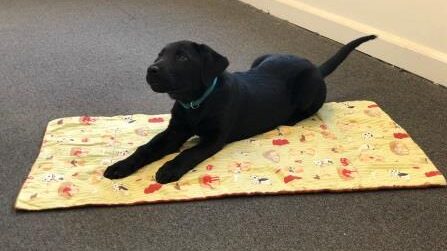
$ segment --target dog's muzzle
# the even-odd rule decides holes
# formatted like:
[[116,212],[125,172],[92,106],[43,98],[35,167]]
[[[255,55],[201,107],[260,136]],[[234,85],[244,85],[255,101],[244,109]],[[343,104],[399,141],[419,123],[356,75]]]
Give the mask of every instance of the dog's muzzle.
[[147,82],[151,87],[153,91],[158,92],[164,92],[166,88],[161,84],[160,73],[160,67],[156,65],[152,65],[148,67],[146,79]]

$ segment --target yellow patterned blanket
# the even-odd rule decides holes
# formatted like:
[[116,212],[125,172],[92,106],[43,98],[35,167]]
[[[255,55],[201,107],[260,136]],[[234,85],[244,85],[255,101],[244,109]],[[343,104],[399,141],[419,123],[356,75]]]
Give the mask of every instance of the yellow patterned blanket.
[[[124,158],[167,126],[170,115],[135,115],[108,117],[93,117],[87,116],[63,118],[49,122],[38,157],[24,183],[16,201],[16,209],[37,210],[92,205],[116,205],[200,199],[236,195],[298,193],[322,191],[345,191],[390,188],[446,186],[445,179],[405,130],[397,124],[372,101],[353,101],[340,103],[326,103],[316,115],[291,127],[283,126],[261,135],[227,145],[221,152],[203,162],[175,183],[161,185],[154,181],[154,173],[166,161],[173,158],[175,153],[145,167],[129,177],[119,180],[108,180],[102,176],[106,167],[120,159]],[[183,148],[190,147],[196,142],[193,137]]]

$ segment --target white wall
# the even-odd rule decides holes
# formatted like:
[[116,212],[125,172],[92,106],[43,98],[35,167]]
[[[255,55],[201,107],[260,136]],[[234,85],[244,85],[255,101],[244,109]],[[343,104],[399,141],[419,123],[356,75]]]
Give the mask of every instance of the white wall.
[[240,0],[276,16],[342,43],[346,43],[356,37],[366,34],[375,34],[379,36],[379,40],[362,45],[359,50],[440,84],[447,85],[447,0],[376,0],[372,1],[360,0]]

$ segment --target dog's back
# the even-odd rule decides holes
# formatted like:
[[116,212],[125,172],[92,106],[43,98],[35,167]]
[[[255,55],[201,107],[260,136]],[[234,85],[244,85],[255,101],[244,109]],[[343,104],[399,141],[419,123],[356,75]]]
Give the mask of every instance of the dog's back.
[[284,55],[278,54],[261,56],[253,62],[252,67],[249,71],[233,73],[229,80],[238,89],[236,101],[239,106],[236,120],[237,124],[232,131],[229,141],[245,138],[270,130],[280,125],[292,125],[316,113],[324,103],[326,98],[326,85],[323,78],[332,73],[355,48],[364,42],[375,38],[375,36],[366,36],[355,40],[342,47],[336,54],[319,67],[316,66],[306,59],[301,58],[291,55]]
[[246,72],[242,72],[234,73],[229,79],[231,83],[237,90],[235,99],[238,106],[236,118],[237,124],[231,134],[231,141],[249,137],[272,129],[280,125],[288,123],[300,107],[305,109],[308,105],[304,102],[312,102],[313,98],[307,101],[307,97],[302,97],[302,95],[309,94],[314,97],[317,93],[313,94],[318,89],[320,89],[324,82],[318,83],[318,81],[308,81],[308,74],[302,74],[308,72],[313,72],[318,73],[317,68],[308,61],[300,58],[288,55],[275,55],[268,58],[257,66]]

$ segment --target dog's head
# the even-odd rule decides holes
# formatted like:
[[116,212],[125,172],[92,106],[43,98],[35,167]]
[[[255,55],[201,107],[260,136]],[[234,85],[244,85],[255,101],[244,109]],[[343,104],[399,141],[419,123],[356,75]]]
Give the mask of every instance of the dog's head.
[[184,99],[189,100],[194,99],[208,87],[214,78],[224,72],[229,63],[227,59],[206,45],[202,44],[198,44],[190,41],[180,41],[169,44],[163,48],[154,62],[148,69],[146,79],[153,91],[161,93],[168,93],[173,99]]

